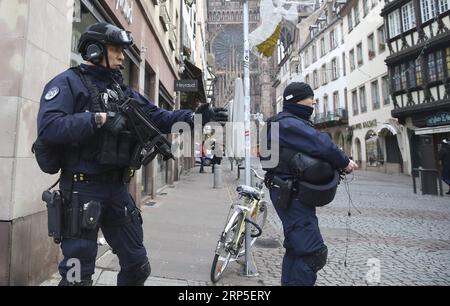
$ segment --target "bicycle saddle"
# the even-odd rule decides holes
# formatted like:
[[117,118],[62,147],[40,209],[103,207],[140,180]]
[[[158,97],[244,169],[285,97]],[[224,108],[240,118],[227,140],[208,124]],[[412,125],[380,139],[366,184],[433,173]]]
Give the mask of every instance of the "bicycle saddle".
[[262,192],[261,192],[254,188],[249,186],[243,185],[239,185],[236,190],[239,194],[243,196],[255,198],[256,200],[260,200],[262,196]]

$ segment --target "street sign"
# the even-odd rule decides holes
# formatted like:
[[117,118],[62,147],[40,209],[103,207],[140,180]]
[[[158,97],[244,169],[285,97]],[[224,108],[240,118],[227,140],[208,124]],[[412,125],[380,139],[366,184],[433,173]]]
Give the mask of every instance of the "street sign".
[[198,92],[198,80],[175,80],[175,91],[184,92]]

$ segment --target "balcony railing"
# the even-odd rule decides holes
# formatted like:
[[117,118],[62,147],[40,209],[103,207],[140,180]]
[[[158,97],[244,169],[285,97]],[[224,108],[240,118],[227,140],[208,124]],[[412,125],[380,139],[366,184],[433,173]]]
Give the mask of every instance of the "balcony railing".
[[314,119],[314,123],[317,124],[335,122],[343,121],[348,119],[348,114],[346,110],[342,108],[340,108],[332,112],[320,113],[315,116]]

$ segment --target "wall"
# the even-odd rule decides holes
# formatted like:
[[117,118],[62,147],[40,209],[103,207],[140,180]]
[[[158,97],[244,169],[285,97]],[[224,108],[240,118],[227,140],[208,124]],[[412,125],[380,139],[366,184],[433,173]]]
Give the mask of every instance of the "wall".
[[54,0],[35,1],[27,0],[1,0],[0,5],[0,34],[2,38],[1,47],[4,53],[0,60],[0,64],[3,70],[0,76],[0,127],[2,131],[2,145],[0,151],[0,174],[4,178],[0,187],[0,245],[8,247],[2,249],[0,259],[0,285],[14,284],[19,285],[35,283],[45,277],[46,267],[57,263],[58,249],[47,236],[45,207],[41,199],[41,194],[56,178],[43,174],[39,169],[30,149],[36,137],[36,120],[40,98],[45,84],[56,75],[69,67],[70,55],[73,7],[71,2]]

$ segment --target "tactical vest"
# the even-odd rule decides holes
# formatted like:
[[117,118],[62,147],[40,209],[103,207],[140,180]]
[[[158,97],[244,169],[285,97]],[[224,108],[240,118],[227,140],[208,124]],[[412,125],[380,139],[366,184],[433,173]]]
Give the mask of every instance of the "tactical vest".
[[[131,159],[133,152],[136,148],[138,142],[132,135],[131,131],[127,130],[122,132],[116,136],[109,132],[104,130],[100,130],[92,137],[80,144],[80,159],[88,161],[95,161],[100,165],[101,169],[106,171],[117,168],[125,168],[130,167]],[[91,100],[89,110],[94,113],[112,111],[114,100],[106,106],[103,102],[97,87],[93,82],[91,77],[80,68],[74,70],[80,77],[89,92]]]

